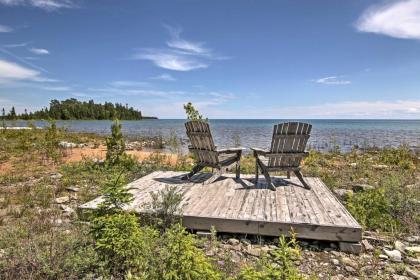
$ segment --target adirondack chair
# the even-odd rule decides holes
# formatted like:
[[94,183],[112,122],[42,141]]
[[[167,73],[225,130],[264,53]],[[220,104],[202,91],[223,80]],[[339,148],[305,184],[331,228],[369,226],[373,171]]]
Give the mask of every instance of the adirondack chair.
[[262,172],[270,189],[275,190],[274,184],[273,184],[268,171],[287,171],[287,178],[290,179],[290,173],[292,170],[305,188],[310,189],[310,186],[305,181],[300,171],[300,163],[308,154],[305,150],[306,145],[310,135],[312,125],[306,123],[296,122],[286,122],[274,126],[272,141],[270,151],[257,148],[251,148],[256,159],[256,183],[258,182],[259,170]]
[[191,143],[189,150],[195,155],[196,163],[191,172],[182,177],[181,179],[186,180],[190,179],[195,174],[205,167],[210,167],[217,170],[217,174],[215,174],[205,182],[210,183],[222,174],[222,169],[231,165],[236,162],[236,178],[240,178],[240,159],[242,151],[242,148],[219,149],[215,146],[211,133],[209,124],[207,122],[194,120],[195,121],[189,121],[185,123],[186,131]]

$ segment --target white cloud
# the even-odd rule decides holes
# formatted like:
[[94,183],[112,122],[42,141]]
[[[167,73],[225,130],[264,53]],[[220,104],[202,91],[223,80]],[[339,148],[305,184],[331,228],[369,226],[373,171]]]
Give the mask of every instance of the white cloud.
[[172,75],[168,74],[163,74],[150,78],[153,79],[157,80],[170,81],[174,81],[176,80]]
[[312,80],[313,82],[322,84],[331,85],[342,85],[351,84],[351,81],[340,78],[342,77],[334,76],[329,76],[331,77],[326,77],[318,79]]
[[46,55],[50,53],[47,49],[39,48],[32,48],[28,50],[31,51],[33,53],[37,55]]
[[77,6],[73,1],[69,0],[0,0],[0,4],[2,4],[8,6],[31,6],[42,9],[48,11],[52,11],[64,8],[76,8]]
[[119,80],[121,81],[114,81],[110,83],[111,86],[116,87],[136,87],[146,86],[150,85],[146,82],[132,81],[123,80]]
[[186,40],[181,38],[180,35],[182,33],[182,29],[180,28],[175,28],[167,25],[164,25],[166,29],[168,29],[172,39],[166,42],[169,47],[182,50],[190,53],[201,54],[209,53],[210,51],[203,47],[204,43],[202,42],[194,42]]
[[12,30],[14,29],[10,27],[5,25],[0,24],[0,33],[5,33],[14,31]]
[[420,40],[420,0],[397,0],[399,1],[388,2],[370,7],[363,13],[356,23],[356,28],[360,31],[381,34],[397,38],[408,39],[415,39]]
[[153,62],[157,66],[165,69],[177,71],[189,71],[202,68],[207,68],[208,66],[207,64],[196,59],[185,55],[181,55],[167,50],[159,50],[147,49],[149,50],[144,50],[134,55],[132,59],[138,59],[149,60]]
[[44,86],[46,87],[42,87],[42,89],[50,91],[69,91],[73,89],[71,87],[63,86]]
[[20,80],[34,80],[39,77],[40,72],[27,68],[24,67],[15,63],[0,59],[0,82]]
[[208,60],[219,60],[228,59],[228,57],[217,56],[209,49],[204,47],[205,42],[195,42],[186,40],[180,37],[182,31],[181,29],[165,25],[164,27],[170,32],[171,39],[165,43],[169,48],[150,48],[137,50],[132,59],[150,60],[158,67],[170,70],[179,71],[189,71],[208,67],[209,65]]
[[29,43],[25,42],[23,43],[7,44],[6,44],[1,47],[8,48],[16,48],[28,46],[26,45]]

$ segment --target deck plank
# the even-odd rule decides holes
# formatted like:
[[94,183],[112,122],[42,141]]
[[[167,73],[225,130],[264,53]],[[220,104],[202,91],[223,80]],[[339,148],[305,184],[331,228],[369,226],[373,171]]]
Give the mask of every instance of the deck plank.
[[[277,236],[283,234],[288,234],[292,226],[300,238],[337,241],[356,242],[361,240],[361,227],[346,209],[319,178],[304,178],[312,189],[308,190],[296,185],[300,184],[296,178],[287,179],[276,177],[276,191],[269,190],[266,185],[260,181],[256,187],[252,181],[253,175],[241,175],[242,179],[238,180],[234,179],[234,174],[226,174],[221,178],[210,184],[202,184],[211,175],[207,174],[198,174],[188,181],[182,181],[179,177],[184,172],[156,171],[127,185],[128,191],[134,195],[134,201],[125,209],[140,212],[146,211],[145,205],[151,202],[150,193],[165,189],[166,186],[174,187],[183,194],[183,225],[189,228],[199,230],[209,230],[213,225],[218,231],[228,232]],[[100,197],[80,206],[80,209],[95,209],[101,201]]]

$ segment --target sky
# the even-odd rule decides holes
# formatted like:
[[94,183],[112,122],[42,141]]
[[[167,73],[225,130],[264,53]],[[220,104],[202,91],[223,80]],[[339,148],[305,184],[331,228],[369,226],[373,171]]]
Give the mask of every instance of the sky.
[[420,0],[376,1],[359,0],[285,1],[217,0],[213,1],[177,0],[166,1],[56,0],[0,0],[0,106],[9,110],[13,105],[18,112],[35,110],[48,106],[50,99],[76,98],[80,100],[109,101],[127,104],[141,110],[143,114],[166,118],[185,118],[182,105],[190,101],[208,118],[283,118],[306,119],[310,118],[331,119],[341,118],[362,119],[383,118],[420,119]]

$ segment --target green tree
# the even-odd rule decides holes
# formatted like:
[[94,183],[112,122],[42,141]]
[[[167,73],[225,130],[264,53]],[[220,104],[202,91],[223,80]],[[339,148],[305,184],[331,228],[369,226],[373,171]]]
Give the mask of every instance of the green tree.
[[107,148],[106,159],[107,164],[111,166],[116,164],[120,162],[120,160],[124,158],[125,152],[125,144],[121,130],[121,125],[117,118],[115,119],[111,127],[111,136],[106,139],[106,144]]
[[202,120],[207,121],[207,117],[205,120],[203,117],[199,112],[192,104],[191,102],[186,103],[188,104],[184,104],[184,109],[186,113],[188,121],[189,120]]

